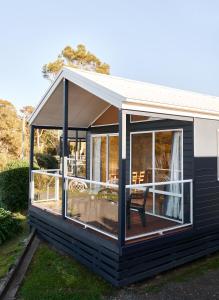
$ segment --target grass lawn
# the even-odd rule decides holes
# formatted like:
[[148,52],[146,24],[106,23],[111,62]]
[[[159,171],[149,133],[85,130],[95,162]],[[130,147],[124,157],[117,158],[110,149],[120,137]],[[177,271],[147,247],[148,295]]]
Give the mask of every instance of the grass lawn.
[[26,216],[19,214],[18,213],[16,217],[22,221],[22,227],[23,230],[2,245],[0,247],[0,279],[4,277],[10,269],[10,268],[15,262],[21,253],[23,249],[25,244],[24,241],[28,234],[29,233],[26,218]]
[[30,300],[89,300],[108,299],[111,294],[117,299],[121,299],[124,290],[129,293],[128,291],[137,296],[155,294],[165,289],[165,286],[171,283],[182,283],[187,281],[192,284],[192,280],[205,274],[209,271],[219,269],[219,253],[200,259],[194,262],[170,271],[161,274],[151,279],[134,284],[127,287],[118,289],[113,287],[105,281],[92,273],[86,268],[68,256],[61,254],[46,244],[42,243],[36,253],[19,292],[17,299]]
[[103,295],[111,293],[115,290],[112,286],[102,279],[92,273],[86,268],[81,265],[67,255],[62,255],[46,244],[42,243],[37,251],[35,255],[18,294],[18,299],[31,300],[96,300],[101,299]]

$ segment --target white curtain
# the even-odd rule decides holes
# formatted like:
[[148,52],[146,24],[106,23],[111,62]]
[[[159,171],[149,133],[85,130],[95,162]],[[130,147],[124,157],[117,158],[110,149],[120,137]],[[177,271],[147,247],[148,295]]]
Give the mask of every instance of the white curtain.
[[[181,136],[182,138],[181,133],[176,131],[173,135],[173,139],[171,155],[170,170],[170,181],[176,181],[181,180],[181,159],[182,155],[181,150],[181,141],[182,143]],[[166,201],[166,216],[172,218],[178,219],[182,220],[181,201],[182,200],[180,197],[168,195]],[[167,187],[168,192],[176,194],[181,194],[181,183],[178,183],[174,184],[168,185],[168,189]]]
[[93,138],[93,152],[92,169],[92,180],[98,181],[102,181],[100,180],[101,178],[101,137],[97,137]]

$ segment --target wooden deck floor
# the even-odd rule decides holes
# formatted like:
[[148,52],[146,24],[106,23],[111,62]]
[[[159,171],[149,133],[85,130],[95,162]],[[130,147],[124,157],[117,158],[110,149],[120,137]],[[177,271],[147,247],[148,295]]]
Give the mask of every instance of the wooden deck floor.
[[[113,235],[118,235],[118,208],[117,204],[107,200],[98,200],[74,199],[74,201],[68,201],[67,215],[74,220],[77,220]],[[126,228],[126,236],[127,238],[147,233],[151,233],[159,230],[163,230],[172,227],[174,227],[181,224],[174,221],[165,219],[157,216],[151,215],[146,213],[146,225],[145,227],[142,225],[140,217],[136,211],[131,211],[131,225],[130,229]],[[54,200],[50,201],[44,201],[34,202],[34,206],[35,206],[41,209],[49,211],[57,215],[61,215],[61,210],[62,204],[61,200]]]

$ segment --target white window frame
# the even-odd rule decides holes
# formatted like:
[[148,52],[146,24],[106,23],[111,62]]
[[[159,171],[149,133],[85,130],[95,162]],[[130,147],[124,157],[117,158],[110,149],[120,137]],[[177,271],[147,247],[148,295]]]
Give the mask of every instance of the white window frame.
[[[129,176],[129,181],[131,186],[132,184],[132,136],[135,134],[139,134],[152,133],[152,184],[155,183],[156,183],[155,178],[155,134],[159,132],[167,132],[172,131],[170,132],[180,131],[182,135],[181,152],[182,157],[181,158],[181,180],[184,180],[184,175],[183,164],[184,166],[183,159],[183,139],[184,141],[183,134],[183,128],[178,128],[174,129],[155,130],[141,131],[134,131],[130,132],[130,157]],[[155,211],[155,195],[156,193],[154,185],[153,187],[153,209],[152,213],[148,212],[146,213],[152,215],[157,216],[164,219],[172,220],[173,219],[163,216],[157,215]],[[182,221],[176,221],[179,223],[184,223],[184,222],[183,218]],[[182,188],[182,202],[183,200],[183,190]]]

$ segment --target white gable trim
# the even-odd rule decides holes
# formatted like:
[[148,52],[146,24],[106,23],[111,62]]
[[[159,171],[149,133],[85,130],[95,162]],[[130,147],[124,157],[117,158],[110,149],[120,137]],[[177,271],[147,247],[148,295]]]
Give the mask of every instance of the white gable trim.
[[39,113],[52,94],[60,83],[64,78],[77,85],[83,89],[98,97],[112,105],[118,108],[121,108],[122,102],[125,98],[122,96],[104,87],[97,83],[96,83],[89,79],[82,76],[82,75],[68,69],[64,68],[58,74],[55,80],[45,94],[32,114],[28,120],[29,124],[32,124]]

